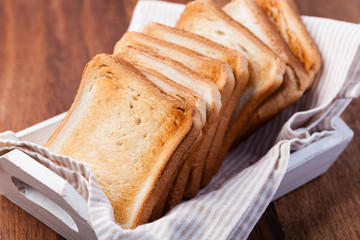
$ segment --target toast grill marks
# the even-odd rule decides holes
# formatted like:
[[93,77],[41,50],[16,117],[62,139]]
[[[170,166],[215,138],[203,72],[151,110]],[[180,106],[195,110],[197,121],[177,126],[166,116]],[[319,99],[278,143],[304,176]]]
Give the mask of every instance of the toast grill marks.
[[[178,28],[199,34],[218,43],[242,52],[249,59],[249,69],[250,77],[249,82],[239,101],[230,126],[226,135],[224,145],[219,156],[217,161],[222,162],[228,150],[233,142],[237,137],[239,132],[241,132],[248,119],[261,103],[277,89],[281,85],[285,68],[285,63],[274,53],[248,30],[214,5],[213,2],[205,0],[198,0],[187,4],[186,8],[180,17],[176,25]],[[211,179],[215,167],[215,163],[206,163],[203,178],[202,185],[206,185]]]
[[[180,63],[171,59],[164,57],[162,57],[143,48],[136,46],[127,46],[118,54],[131,62],[131,63],[145,66],[162,74],[174,81],[197,92],[207,103],[207,121],[204,127],[204,137],[199,144],[201,146],[190,157],[191,159],[195,159],[195,162],[201,162],[205,156],[212,141],[212,137],[208,137],[216,127],[217,121],[221,106],[220,94],[215,84],[198,74],[194,72]],[[173,196],[177,201],[181,201],[182,195]],[[201,178],[201,172],[198,173]],[[174,203],[175,201],[170,202]]]
[[[216,125],[211,132],[207,132],[206,137],[217,143],[217,145],[209,148],[211,150],[220,148],[226,129],[224,126],[227,126],[229,119],[232,114],[234,107],[229,108],[228,104],[234,89],[235,81],[230,65],[213,58],[210,58],[188,49],[172,43],[151,37],[142,33],[128,32],[117,43],[114,49],[115,55],[123,46],[132,45],[141,46],[153,51],[162,56],[168,57],[180,62],[194,71],[212,80],[218,87],[221,94],[222,104],[222,108],[218,119]],[[196,171],[192,177],[197,176],[198,179],[193,184],[194,193],[196,194],[200,186],[199,182],[201,177],[202,169],[197,167],[192,171]],[[187,185],[182,182],[173,191],[181,192],[180,188],[182,189]],[[200,166],[204,166],[198,162],[204,160],[200,160],[193,162]],[[183,170],[181,174],[188,174],[188,171]],[[178,176],[184,180],[185,176]],[[221,126],[218,129],[217,126]],[[207,156],[203,156],[204,159]],[[185,164],[184,167],[188,167]]]
[[[208,158],[216,158],[223,141],[224,135],[236,105],[248,81],[248,77],[249,77],[247,60],[240,52],[220,45],[196,34],[156,23],[148,23],[142,30],[145,34],[150,35],[156,38],[171,42],[192,50],[209,57],[217,59],[231,65],[235,78],[235,85],[233,93],[232,92],[228,105],[229,115],[223,115],[223,123],[218,125],[217,131],[219,134],[213,141],[208,153]],[[200,184],[199,179],[193,177],[193,174],[190,174],[184,195],[187,198],[191,198],[195,196],[198,190]],[[195,172],[199,171],[199,168],[202,172],[203,165],[195,166]]]
[[295,3],[291,0],[255,0],[274,24],[276,28],[288,45],[291,51],[304,67],[309,76],[309,80],[307,83],[307,89],[311,86],[316,74],[320,69],[322,60],[320,52],[307,30],[301,19]]
[[308,87],[309,78],[303,67],[292,54],[288,47],[266,15],[254,0],[233,0],[232,2],[227,4],[223,9],[228,15],[249,29],[253,33],[271,49],[287,64],[283,82],[281,87],[264,102],[251,117],[246,128],[246,134],[255,129],[264,122],[279,112],[287,107],[301,97],[304,92]]
[[178,166],[183,152],[188,148],[198,134],[193,131],[193,108],[188,105],[169,96],[156,87],[130,64],[123,60],[109,55],[102,54],[94,57],[85,67],[81,83],[73,104],[58,128],[45,145],[54,152],[70,156],[80,161],[85,162],[95,175],[100,185],[109,199],[113,207],[116,221],[124,228],[134,228],[140,224],[146,223],[159,196]]

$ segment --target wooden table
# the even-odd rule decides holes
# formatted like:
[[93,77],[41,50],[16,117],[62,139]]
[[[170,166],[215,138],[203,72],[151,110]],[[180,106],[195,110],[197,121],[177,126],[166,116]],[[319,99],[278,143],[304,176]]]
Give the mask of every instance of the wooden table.
[[[136,0],[89,1],[59,0],[46,1],[0,0],[0,132],[7,130],[19,131],[24,128],[66,111],[72,102],[76,92],[84,65],[97,53],[111,53],[114,44],[127,29]],[[360,117],[360,99],[355,99],[342,116],[345,121],[355,133],[353,141],[327,173],[271,204],[250,235],[250,239],[360,239]],[[0,195],[0,239],[63,239],[59,235],[13,204],[4,197]],[[360,0],[348,0],[344,1],[332,0],[296,0],[301,14],[324,17],[360,23]],[[227,1],[217,1],[222,4]],[[181,0],[175,2],[188,2]]]

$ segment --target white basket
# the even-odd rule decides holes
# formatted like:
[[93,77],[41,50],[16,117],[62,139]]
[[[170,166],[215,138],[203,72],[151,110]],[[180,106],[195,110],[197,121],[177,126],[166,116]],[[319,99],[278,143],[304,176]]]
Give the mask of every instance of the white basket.
[[[97,239],[89,221],[87,209],[87,203],[75,190],[72,186],[59,176],[24,153],[18,150],[14,150],[0,157],[0,193],[67,239]],[[335,131],[330,135],[302,149],[291,154],[287,171],[273,199],[274,200],[286,194],[324,173],[329,168],[342,152],[352,139],[354,133],[340,118],[335,121]],[[21,131],[16,134],[19,139],[24,140],[43,145],[58,126],[65,115],[65,113],[59,115]]]

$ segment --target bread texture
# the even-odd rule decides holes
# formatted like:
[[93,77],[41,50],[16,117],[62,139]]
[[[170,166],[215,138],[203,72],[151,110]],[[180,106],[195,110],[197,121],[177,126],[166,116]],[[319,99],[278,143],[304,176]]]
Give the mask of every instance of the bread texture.
[[206,103],[207,123],[215,120],[221,109],[221,95],[216,85],[209,80],[196,73],[182,64],[169,58],[163,57],[144,48],[139,46],[127,46],[115,55],[125,59],[129,62],[133,64],[141,65],[158,72],[175,82],[196,92],[204,99]]
[[[187,173],[196,160],[194,153],[199,149],[203,136],[203,128],[206,122],[206,104],[198,94],[190,89],[186,88],[179,84],[178,84],[159,73],[143,66],[134,64],[135,67],[140,70],[141,73],[163,91],[177,99],[185,101],[194,107],[194,128],[197,128],[201,133],[193,143],[189,150],[185,152],[183,157],[184,161],[181,167],[177,170],[175,175],[172,176],[171,182],[160,197],[158,202],[154,208],[150,217],[149,221],[153,221],[158,219],[170,209],[175,203],[177,204],[181,201],[187,181]],[[167,207],[168,202],[174,203]]]
[[232,0],[222,8],[210,0],[196,0],[188,3],[174,27],[149,22],[140,32],[128,32],[115,44],[113,55],[105,54],[96,55],[85,67],[77,94],[71,107],[57,129],[45,145],[51,152],[68,156],[85,164],[95,176],[113,208],[115,222],[125,229],[131,229],[160,218],[184,199],[194,198],[201,187],[207,186],[220,167],[230,148],[250,134],[265,122],[297,100],[310,88],[321,65],[321,55],[300,17],[293,0]]
[[221,95],[222,105],[227,104],[230,93],[234,90],[235,81],[231,66],[214,58],[207,57],[196,52],[173,43],[159,39],[153,37],[142,33],[134,32],[126,32],[123,36],[116,44],[114,48],[114,54],[116,55],[123,47],[131,45],[137,46],[141,46],[161,56],[170,58],[181,63],[192,70],[209,79],[218,86]]
[[133,66],[139,70],[142,74],[159,88],[163,91],[169,95],[181,101],[185,101],[190,104],[194,107],[194,124],[197,128],[202,129],[206,122],[206,104],[202,98],[194,91],[183,86],[175,82],[161,74],[144,66],[133,64]]
[[[212,141],[212,137],[218,123],[219,114],[221,110],[221,98],[220,93],[217,87],[214,83],[180,63],[169,58],[161,56],[145,48],[138,46],[125,46],[118,54],[131,62],[131,63],[145,66],[162,74],[174,81],[198,93],[205,101],[207,105],[207,121],[203,129],[203,138],[198,149],[189,157],[195,160],[195,164],[205,158]],[[170,208],[181,201],[182,195],[178,194],[174,195],[170,196],[173,200],[167,202],[168,207],[166,209]],[[181,190],[172,191],[180,194]],[[199,176],[201,177],[201,172],[198,172]]]
[[247,60],[244,55],[237,51],[226,47],[194,33],[180,29],[171,27],[157,23],[151,22],[146,24],[142,30],[142,32],[150,36],[176,44],[191,50],[208,57],[220,60],[231,65],[234,74],[235,80],[235,84],[239,83],[239,85],[245,87],[247,83],[248,79],[248,65]]
[[264,102],[259,107],[252,115],[247,124],[245,135],[247,135],[278,113],[299,99],[312,83],[305,70],[300,63],[291,52],[286,43],[282,38],[272,23],[256,2],[255,0],[234,0],[223,7],[223,9],[227,14],[247,28],[277,54],[286,64],[286,69],[283,82],[280,88]]
[[206,162],[203,174],[202,186],[207,185],[210,181],[215,171],[216,167],[223,161],[229,148],[243,130],[249,118],[262,102],[281,86],[286,65],[276,54],[246,28],[242,25],[231,18],[211,1],[207,0],[199,0],[188,3],[176,25],[177,28],[189,31],[203,36],[225,46],[239,51],[246,56],[249,62],[249,68],[250,78],[247,86],[239,100],[227,133],[225,138],[225,142],[220,154],[215,162]]
[[[247,84],[249,76],[247,59],[239,52],[216,43],[196,34],[190,32],[156,23],[148,23],[143,29],[142,31],[147,34],[166,41],[174,43],[209,57],[214,58],[229,64],[232,68],[235,78],[235,85],[227,106],[228,109],[227,114],[222,115],[222,123],[219,124],[217,130],[217,135],[214,139],[207,155],[207,158],[216,158],[219,150],[221,149],[224,137],[226,131],[233,113],[241,95]],[[194,173],[190,173],[184,196],[186,198],[191,198],[195,196],[198,191],[200,184],[200,179],[194,177]],[[195,166],[192,172],[202,171],[204,162],[202,164]]]
[[[228,124],[229,119],[233,112],[235,106],[229,107],[229,101],[234,91],[235,81],[231,66],[228,64],[213,58],[207,57],[189,49],[173,43],[155,38],[141,33],[131,32],[127,32],[116,45],[114,49],[115,54],[125,46],[134,45],[146,48],[162,56],[164,56],[180,62],[190,69],[211,80],[220,90],[222,107],[220,111],[219,117],[211,130],[206,132],[206,138],[213,139],[207,143],[212,145],[207,148],[210,150],[219,150],[226,130],[225,126]],[[179,193],[185,189],[186,183],[179,182],[177,187],[174,187],[173,190]],[[198,178],[201,179],[202,169],[194,168],[193,171],[199,171],[192,174]],[[196,193],[200,187],[199,184],[193,187]],[[182,170],[182,174],[189,175],[190,171]],[[209,154],[203,156],[201,161],[204,162]],[[194,162],[198,166],[202,166],[203,164],[196,161]],[[182,179],[186,179],[186,176],[178,176]],[[182,167],[188,168],[187,163]],[[201,180],[196,180],[195,182],[199,182]],[[178,202],[176,201],[168,201],[171,202]]]
[[296,5],[293,0],[255,0],[274,24],[276,28],[288,45],[291,51],[303,66],[307,73],[310,79],[309,86],[310,87],[313,80],[314,80],[315,76],[321,67],[322,61],[320,52],[317,46],[307,30],[306,27],[302,21]]
[[78,92],[70,109],[58,128],[49,140],[46,145],[51,151],[71,157],[86,164],[94,174],[113,207],[116,222],[124,228],[134,228],[140,224],[146,223],[159,198],[180,165],[183,155],[199,134],[193,127],[194,121],[193,117],[194,111],[193,107],[168,95],[158,88],[128,62],[112,55],[101,54],[94,57],[85,67]]

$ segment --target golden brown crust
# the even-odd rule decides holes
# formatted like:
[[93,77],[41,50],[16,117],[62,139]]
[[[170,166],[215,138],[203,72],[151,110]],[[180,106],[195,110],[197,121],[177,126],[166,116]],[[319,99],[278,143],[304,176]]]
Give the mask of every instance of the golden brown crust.
[[192,90],[181,85],[175,82],[163,75],[149,68],[145,67],[141,65],[133,64],[136,68],[159,88],[171,96],[182,101],[186,101],[194,107],[196,111],[194,115],[196,116],[195,119],[196,123],[194,124],[200,129],[202,129],[206,121],[206,104],[198,94]]
[[207,57],[191,50],[170,42],[161,40],[145,34],[136,32],[126,32],[123,36],[116,44],[114,48],[114,54],[116,55],[123,47],[131,45],[141,46],[162,56],[170,58],[183,64],[198,73],[209,79],[217,85],[221,93],[225,98],[223,102],[227,99],[234,87],[234,81],[233,72],[227,73],[225,63],[213,58]]
[[[138,225],[148,222],[149,217],[158,218],[162,213],[180,202],[182,196],[193,197],[198,191],[202,174],[202,186],[207,185],[218,168],[234,140],[247,134],[273,115],[299,98],[305,90],[309,88],[321,64],[321,57],[316,46],[309,36],[292,0],[257,0],[276,24],[292,51],[303,65],[307,72],[292,55],[287,47],[268,22],[262,22],[269,45],[279,58],[243,26],[235,22],[209,0],[198,0],[189,4],[178,22],[177,27],[197,32],[199,28],[210,28],[216,25],[211,23],[225,22],[224,27],[210,33],[219,38],[214,43],[203,37],[183,30],[166,27],[179,36],[188,36],[191,41],[199,42],[201,50],[190,50],[156,39],[153,45],[148,43],[152,41],[151,37],[138,33],[127,33],[115,47],[115,53],[127,45],[137,45],[141,48],[131,46],[126,48],[161,54],[165,49],[164,56],[175,55],[182,60],[181,54],[188,54],[195,58],[202,58],[205,63],[189,62],[188,67],[211,79],[218,87],[222,96],[221,100],[222,106],[210,103],[210,99],[216,99],[216,93],[209,91],[206,96],[207,100],[207,113],[211,115],[204,129],[205,137],[200,133],[206,119],[200,120],[200,110],[196,108],[196,97],[190,89],[185,89],[160,74],[141,66],[137,66],[145,75],[165,79],[172,89],[162,91],[129,63],[120,58],[104,54],[96,56],[85,68],[82,81],[73,105],[57,130],[51,137],[46,145],[56,151],[86,162],[97,177],[113,207],[116,219],[124,228],[134,228]],[[153,116],[153,122],[162,121],[160,129],[157,133],[150,136],[152,142],[148,152],[133,163],[114,164],[109,156],[114,156],[93,145],[95,140],[102,139],[96,129],[110,117],[117,105],[122,99],[122,95],[114,93],[131,86],[146,99],[145,107],[150,102],[154,103],[150,109],[160,106],[161,110],[158,115],[147,116],[145,121],[141,118],[135,117],[136,125],[144,123]],[[232,85],[214,67],[218,61],[209,59],[200,54],[217,58],[225,63],[230,63],[236,80]],[[244,67],[247,63],[241,53],[223,46],[221,35],[226,35],[229,28],[234,37],[227,39],[250,60],[249,65],[251,79],[243,94],[249,73]],[[117,166],[124,175],[134,172],[128,185],[124,179],[108,178]],[[222,136],[229,123],[236,104],[243,93],[227,133],[223,149],[219,154]],[[103,127],[102,131],[108,144],[115,141],[109,136],[116,127]],[[164,62],[176,68],[183,64],[158,56]],[[255,20],[261,22],[265,15],[255,7]],[[151,28],[164,27],[157,24],[150,24],[143,29],[152,35]],[[199,171],[204,165],[196,161],[207,155],[203,173]],[[190,72],[184,71],[196,82],[203,78],[193,76]],[[150,171],[155,173],[144,180],[145,173]],[[128,85],[123,75],[134,81]],[[126,127],[126,122],[119,124],[125,129],[135,129]],[[256,0],[243,0],[252,4]],[[273,11],[275,6],[283,11]],[[129,140],[129,146],[136,146]],[[85,138],[93,138],[86,143]],[[91,160],[94,154],[97,160]],[[298,29],[291,29],[294,24]],[[162,118],[164,111],[167,118]],[[83,151],[86,157],[80,156]],[[167,52],[168,48],[175,52]],[[212,138],[216,131],[216,139]],[[135,168],[124,167],[131,165]]]
[[[207,114],[209,117],[208,123],[210,121],[214,121],[216,116],[219,114],[221,107],[221,96],[217,86],[206,78],[188,68],[181,63],[177,61],[171,59],[157,54],[145,48],[138,46],[126,46],[116,55],[122,57],[123,57],[133,64],[145,65],[149,68],[159,72],[171,79],[175,81],[176,76],[171,76],[171,74],[179,75],[188,77],[182,79],[181,82],[176,82],[195,91],[199,93],[207,103]],[[167,68],[173,69],[175,71],[163,71]],[[162,73],[160,70],[161,67]]]
[[[170,27],[156,23],[149,23],[142,29],[145,33],[160,39],[175,43],[182,46],[193,50],[210,57],[216,58],[231,65],[234,73],[236,82],[235,87],[228,104],[228,114],[224,114],[221,122],[216,130],[217,136],[213,141],[207,156],[207,158],[216,158],[222,144],[224,136],[226,130],[236,105],[247,83],[249,76],[246,58],[239,52],[216,43],[196,34],[179,29]],[[186,185],[186,189],[184,195],[185,198],[191,198],[196,195],[200,187],[200,183],[197,172],[202,171],[204,162],[196,164],[190,171],[189,179]]]
[[239,22],[249,29],[253,33],[262,41],[272,50],[284,61],[291,66],[291,70],[296,74],[297,78],[291,81],[295,81],[296,87],[301,91],[307,90],[310,81],[305,70],[300,63],[291,52],[289,48],[286,43],[270,20],[265,13],[256,2],[255,0],[232,0],[232,2],[224,6],[224,11],[235,20]]
[[[184,161],[183,165],[178,169],[177,174],[173,176],[171,181],[172,183],[167,186],[165,191],[160,194],[160,198],[157,203],[151,214],[150,221],[153,221],[159,218],[169,210],[180,202],[182,198],[188,176],[188,171],[184,171],[196,163],[196,159],[192,153],[196,152],[200,149],[200,145],[203,134],[201,133],[193,143],[189,150],[186,150],[183,157]],[[134,64],[134,66],[140,70],[146,77],[157,85],[157,86],[170,95],[174,97],[185,101],[193,105],[195,110],[194,119],[194,128],[198,128],[200,132],[204,126],[206,118],[206,113],[205,104],[195,92],[176,83],[159,73],[148,68]],[[200,111],[197,107],[204,108],[200,110],[204,115],[204,121],[200,121]],[[179,182],[180,179],[186,179],[184,184]],[[201,179],[201,175],[197,177]],[[166,210],[164,209],[167,204]],[[201,174],[201,170],[200,172],[197,174]]]
[[[213,127],[211,131],[206,131],[206,138],[209,138],[208,143],[215,142],[218,144],[212,146],[211,150],[215,151],[220,147],[224,133],[227,128],[223,127],[227,125],[235,106],[231,110],[228,106],[229,101],[234,89],[235,81],[230,65],[213,58],[207,57],[189,49],[182,47],[182,46],[158,39],[152,37],[141,33],[129,32],[128,31],[116,45],[113,52],[116,53],[126,46],[132,45],[144,47],[160,55],[171,58],[182,63],[189,68],[210,79],[216,84],[221,94],[221,99],[222,107],[220,111],[219,117],[216,121],[216,125],[220,125],[218,129],[217,126]],[[182,196],[181,191],[185,189],[184,179],[188,177],[183,174],[189,174],[189,171],[184,171],[177,177],[183,181],[176,181],[179,185],[173,187],[171,192],[169,198],[172,206],[167,206],[168,210],[177,203],[181,201]],[[197,176],[200,180],[202,170],[199,169],[198,173],[193,173],[193,177]],[[212,155],[206,155],[209,157],[214,157],[213,153]],[[186,163],[183,168],[188,167]],[[201,165],[194,161],[194,164]]]
[[[235,130],[232,132],[240,132],[245,125],[248,119],[258,106],[281,85],[285,68],[285,63],[273,52],[248,30],[243,26],[231,18],[224,12],[214,5],[212,1],[204,0],[197,0],[187,4],[186,8],[180,17],[176,25],[178,28],[199,34],[223,45],[240,51],[246,55],[249,61],[249,66],[250,78],[247,87],[240,98],[231,126]],[[214,162],[206,162],[203,174],[202,186],[206,186],[210,181],[213,175],[214,169],[217,164]]]
[[311,37],[302,21],[295,3],[291,0],[256,0],[260,6],[275,25],[277,30],[278,30],[283,38],[287,43],[291,51],[302,64],[308,74],[310,81],[307,87],[308,89],[310,87],[315,76],[320,69],[322,60],[320,52],[317,46]]
[[248,78],[243,75],[248,75],[247,64],[247,60],[241,53],[237,51],[216,43],[208,39],[194,33],[180,29],[167,26],[157,23],[151,22],[146,25],[142,30],[145,34],[167,41],[177,44],[206,56],[217,59],[226,63],[230,64],[233,70],[236,81],[241,85],[246,86]]
[[[181,161],[182,154],[192,143],[199,133],[193,130],[193,108],[184,102],[172,98],[156,87],[137,70],[124,60],[108,55],[102,54],[96,56],[85,68],[77,96],[68,113],[59,127],[45,146],[58,153],[68,155],[80,161],[85,161],[97,178],[102,188],[112,204],[117,222],[125,228],[133,228],[140,224],[147,222],[153,208],[157,201],[160,191],[167,186],[171,175],[174,174]],[[148,108],[155,114],[143,115],[136,115]],[[117,114],[125,114],[122,118],[112,116]],[[127,109],[129,99],[133,101]],[[144,173],[152,172],[151,176]],[[148,136],[152,141],[146,140]],[[127,94],[134,95],[130,98]],[[158,131],[153,131],[155,126]],[[133,126],[129,129],[125,126]],[[121,135],[126,133],[128,137]],[[117,154],[118,150],[123,154]],[[153,132],[148,131],[150,127]]]
[[311,81],[303,67],[293,55],[287,45],[264,12],[262,10],[255,0],[234,0],[223,8],[230,16],[245,26],[251,31],[273,50],[287,65],[282,86],[265,101],[258,108],[252,115],[244,129],[244,132],[240,135],[245,136],[257,128],[269,119],[293,103],[299,98],[309,86],[309,82]]
[[[206,89],[210,89],[207,86],[209,82],[203,77],[199,78],[200,82],[199,83],[200,85],[195,86],[194,77],[200,75],[198,74],[193,75],[191,70],[184,66],[180,63],[168,58],[160,56],[152,52],[138,46],[125,46],[119,54],[133,63],[143,64],[149,67],[150,64],[152,69],[161,71],[161,73],[165,75],[170,73],[175,70],[177,74],[169,75],[171,79],[182,84],[184,84],[178,81],[180,80],[179,75],[186,78],[187,80],[192,79],[191,84],[186,86],[197,91],[202,96],[207,97],[204,95],[208,90],[205,92],[200,89],[206,87]],[[205,158],[213,139],[212,137],[216,131],[216,127],[219,121],[219,113],[212,111],[210,107],[208,112],[208,118],[203,130],[204,136],[200,141],[198,145],[201,146],[188,157],[194,160],[195,163],[201,162]],[[198,171],[195,177],[199,179],[201,178],[201,171]],[[206,86],[199,86],[204,84]],[[177,200],[181,201],[181,198]]]
[[[286,72],[284,76],[284,81],[281,87],[268,98],[251,117],[248,121],[246,126],[237,141],[241,140],[248,135],[266,121],[270,117],[274,115],[301,97],[304,92],[311,86],[314,78],[314,72],[307,72],[299,67],[299,61],[295,61],[293,55],[288,52],[284,47],[285,44],[277,44],[281,41],[271,29],[271,36],[275,39],[271,39],[268,42],[269,45],[274,45],[279,49],[274,51],[287,62]],[[293,15],[288,19],[296,18],[297,23],[296,23],[286,27],[292,27],[302,36],[299,38],[308,38],[312,41],[306,30],[297,12],[295,4],[291,1],[287,1],[277,0],[273,1],[269,0],[255,0],[259,3],[264,5],[262,7],[266,12],[266,6],[272,10],[267,12],[270,17],[275,23],[280,31],[283,23],[281,18],[288,14]],[[297,50],[292,52],[296,55],[296,52],[313,51],[312,56],[315,60],[316,63],[314,65],[319,67],[321,63],[321,58],[316,46],[314,47],[314,43],[308,44],[309,50],[304,49],[299,51],[298,47],[300,46],[299,42],[295,44],[293,40],[296,39],[296,34],[290,32],[288,28],[284,33],[293,35],[289,37],[285,36],[287,43],[291,47],[291,39]],[[239,135],[237,128],[232,126],[228,131],[224,148],[220,158],[224,159],[227,152],[234,143],[232,140],[237,138],[235,137]],[[262,14],[257,9],[257,17],[264,18]],[[245,0],[241,3],[248,2],[253,2],[253,0]],[[269,24],[261,24],[260,26],[264,27],[269,26]],[[288,7],[280,7],[280,2],[285,5]],[[304,60],[301,56],[297,58],[300,60]],[[277,15],[277,18],[272,18],[273,15]],[[288,11],[285,15],[283,11]],[[306,64],[302,61],[305,68]],[[292,10],[290,11],[289,6]],[[304,41],[309,41],[309,39]]]

